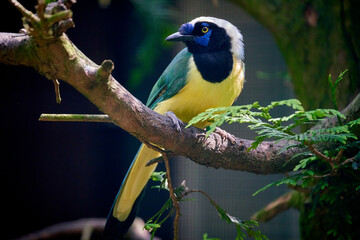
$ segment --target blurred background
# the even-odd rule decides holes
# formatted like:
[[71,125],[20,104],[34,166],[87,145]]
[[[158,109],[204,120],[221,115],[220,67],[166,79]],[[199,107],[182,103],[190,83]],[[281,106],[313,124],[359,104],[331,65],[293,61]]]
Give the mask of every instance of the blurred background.
[[[15,229],[4,233],[6,239],[13,239],[54,224],[83,218],[106,217],[125,174],[140,144],[138,140],[114,125],[102,123],[86,123],[38,122],[41,113],[99,113],[98,109],[83,96],[64,82],[60,82],[62,104],[56,104],[53,83],[30,68],[16,66],[0,65],[2,85],[0,89],[1,93],[2,158],[1,175],[3,229]],[[228,20],[240,29],[244,37],[245,48],[246,82],[242,93],[235,104],[248,104],[258,100],[264,106],[272,101],[293,98],[294,93],[284,60],[273,38],[265,28],[237,6],[227,1],[190,0],[156,1],[126,0],[118,1],[79,0],[73,7],[75,27],[67,32],[70,38],[90,59],[99,64],[105,59],[112,59],[115,64],[114,77],[136,97],[145,103],[152,86],[171,60],[184,45],[180,43],[165,43],[165,37],[176,31],[181,24],[200,16],[212,16]],[[273,188],[253,197],[254,192],[271,182],[284,176],[278,175],[264,176],[229,170],[207,168],[180,157],[171,161],[176,186],[185,179],[188,187],[205,191],[222,207],[232,215],[247,220],[258,210],[287,191],[284,187]],[[181,203],[180,239],[202,239],[203,234],[224,240],[236,238],[236,228],[222,221],[213,207],[202,195],[193,194],[188,197],[195,200]],[[298,214],[295,210],[289,210],[267,223],[261,223],[260,230],[270,239],[299,239]],[[0,9],[8,14],[0,14],[0,32],[18,32],[22,25],[20,14],[6,1],[1,1]],[[168,197],[168,193],[148,189],[139,215],[146,220],[158,211]],[[255,135],[241,125],[228,125],[223,128],[242,138],[252,139]],[[162,239],[172,239],[172,222],[168,221],[156,233]],[[34,10],[35,1],[21,1],[29,9]]]

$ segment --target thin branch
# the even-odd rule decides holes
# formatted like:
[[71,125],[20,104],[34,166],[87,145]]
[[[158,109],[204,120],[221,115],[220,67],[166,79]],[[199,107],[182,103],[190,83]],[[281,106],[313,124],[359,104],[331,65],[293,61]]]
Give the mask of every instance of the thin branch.
[[56,224],[52,226],[43,229],[37,232],[32,233],[21,237],[17,240],[36,240],[43,239],[66,238],[70,236],[75,236],[77,235],[82,236],[82,239],[85,239],[86,235],[91,237],[92,233],[96,232],[101,233],[104,227],[106,219],[101,218],[97,219],[88,218],[90,219],[82,219]]
[[61,102],[60,88],[59,84],[60,85],[59,81],[56,79],[52,80],[53,82],[55,91],[56,103],[60,104]]
[[340,162],[339,167],[342,166],[346,165],[346,164],[354,162],[355,158],[356,157],[351,157],[353,158],[349,158],[345,160],[341,163]]
[[205,192],[201,190],[196,190],[197,189],[193,190],[189,190],[182,194],[179,198],[181,199],[186,196],[192,193],[200,193],[204,195],[210,202],[213,206],[217,206],[217,204],[210,196],[210,195]]
[[39,121],[67,122],[100,122],[113,123],[113,122],[107,115],[103,114],[41,114],[40,118],[39,116]]
[[38,0],[38,3],[35,8],[36,8],[36,10],[37,14],[40,19],[44,19],[44,17],[46,5],[44,0]]
[[180,211],[180,207],[178,201],[178,199],[174,191],[174,190],[171,177],[171,173],[170,169],[169,160],[166,154],[162,154],[166,169],[166,174],[168,182],[168,186],[170,195],[170,199],[171,198],[176,211],[174,222],[173,224],[174,228],[174,240],[178,240],[179,238],[179,223]]
[[286,193],[267,205],[267,206],[255,213],[251,218],[251,219],[262,222],[266,222],[272,219],[279,214],[293,207],[298,209],[302,207],[305,199],[305,197],[304,193],[296,191],[291,191],[287,193]]
[[[142,142],[148,147],[162,154],[162,160],[164,161],[166,170],[166,176],[168,184],[169,194],[176,212],[174,221],[173,225],[174,229],[174,240],[178,240],[179,238],[179,227],[180,207],[178,201],[178,196],[176,196],[173,185],[171,176],[171,172],[169,162],[169,158],[166,151],[165,151],[157,146],[145,141]],[[148,165],[150,163],[147,163],[147,167]]]
[[33,22],[39,22],[40,20],[40,18],[30,11],[28,10],[21,4],[16,0],[9,0],[10,3],[19,10],[22,15],[28,19]]
[[338,154],[335,159],[334,162],[336,164],[338,164],[340,161],[345,149],[343,148],[341,148],[339,152],[338,153]]
[[316,149],[313,145],[314,144],[308,143],[310,142],[306,142],[304,143],[315,156],[331,164],[332,163],[332,159],[329,157],[328,157]]

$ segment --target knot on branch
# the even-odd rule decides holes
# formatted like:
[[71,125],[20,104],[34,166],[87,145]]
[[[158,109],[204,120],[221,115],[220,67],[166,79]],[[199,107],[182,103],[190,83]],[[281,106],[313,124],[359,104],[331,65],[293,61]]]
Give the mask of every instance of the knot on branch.
[[101,81],[102,80],[108,80],[114,68],[114,63],[110,60],[104,60],[101,65],[98,69],[96,75],[97,80]]
[[68,29],[75,26],[72,17],[72,12],[69,8],[77,1],[73,0],[59,0],[55,2],[48,3],[44,0],[38,0],[38,3],[36,7],[36,14],[28,10],[24,7],[16,0],[9,0],[21,13],[23,16],[23,25],[27,33],[32,36],[37,40],[49,40],[56,39],[64,33]]

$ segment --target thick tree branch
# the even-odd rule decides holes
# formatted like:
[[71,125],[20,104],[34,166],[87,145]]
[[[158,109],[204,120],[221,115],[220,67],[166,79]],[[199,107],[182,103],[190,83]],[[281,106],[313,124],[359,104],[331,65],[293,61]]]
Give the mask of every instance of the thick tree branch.
[[[0,33],[0,63],[15,65],[23,65],[35,68],[40,73],[51,79],[61,79],[74,87],[85,96],[103,112],[109,116],[114,123],[142,141],[151,142],[175,154],[187,157],[199,164],[216,168],[231,169],[263,174],[281,173],[291,171],[298,160],[294,159],[288,162],[295,154],[301,152],[301,149],[290,149],[278,155],[278,150],[283,147],[286,143],[263,142],[256,150],[247,151],[253,141],[237,138],[234,144],[228,139],[215,133],[206,138],[205,131],[194,127],[182,128],[180,133],[176,130],[171,119],[155,112],[145,106],[117,82],[110,74],[113,67],[112,61],[104,61],[101,66],[94,63],[83,54],[64,34],[58,38],[50,40],[39,46],[33,38],[27,35],[11,33]],[[359,113],[359,98],[355,104]]]

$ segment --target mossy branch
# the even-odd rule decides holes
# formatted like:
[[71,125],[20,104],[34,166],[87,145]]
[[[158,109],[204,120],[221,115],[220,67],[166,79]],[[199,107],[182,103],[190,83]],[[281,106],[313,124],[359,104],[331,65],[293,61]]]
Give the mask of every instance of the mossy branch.
[[102,122],[113,123],[113,122],[107,115],[101,114],[41,114],[40,118],[39,116],[39,121],[48,121],[73,122]]

